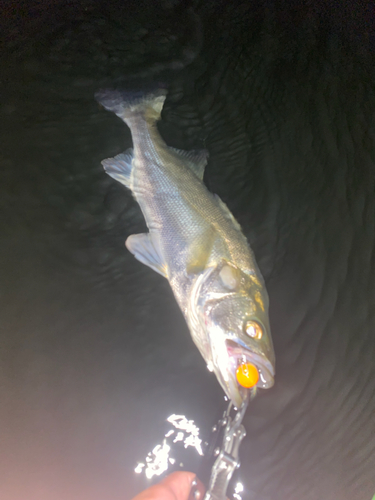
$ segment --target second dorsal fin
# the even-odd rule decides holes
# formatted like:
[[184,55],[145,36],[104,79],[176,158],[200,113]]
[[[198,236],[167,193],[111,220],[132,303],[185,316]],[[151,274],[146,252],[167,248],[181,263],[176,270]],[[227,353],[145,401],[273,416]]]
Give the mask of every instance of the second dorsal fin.
[[169,149],[176,155],[185,162],[188,166],[196,175],[199,179],[203,180],[204,171],[207,164],[209,154],[207,150],[195,150],[189,151],[181,150],[174,148],[170,147]]

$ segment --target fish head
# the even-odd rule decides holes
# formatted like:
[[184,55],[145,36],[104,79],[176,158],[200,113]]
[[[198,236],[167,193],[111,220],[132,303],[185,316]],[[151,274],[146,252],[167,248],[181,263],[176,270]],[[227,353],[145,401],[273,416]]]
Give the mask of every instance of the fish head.
[[[229,261],[223,260],[218,265],[208,268],[202,275],[194,299],[196,310],[196,315],[200,324],[201,338],[204,342],[204,347],[201,351],[210,370],[214,372],[226,394],[237,408],[241,406],[250,388],[270,388],[274,385],[275,359],[270,330],[268,315],[268,296],[262,279],[259,275],[246,273]],[[249,366],[254,372],[253,382],[242,384],[238,371]]]

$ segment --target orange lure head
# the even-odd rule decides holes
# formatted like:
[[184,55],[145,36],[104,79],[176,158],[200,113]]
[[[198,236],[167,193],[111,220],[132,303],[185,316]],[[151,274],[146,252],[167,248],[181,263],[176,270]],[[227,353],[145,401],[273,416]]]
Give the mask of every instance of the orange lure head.
[[256,386],[259,380],[259,374],[258,370],[254,364],[248,363],[240,364],[236,371],[236,378],[238,383],[243,387],[248,389],[252,388]]

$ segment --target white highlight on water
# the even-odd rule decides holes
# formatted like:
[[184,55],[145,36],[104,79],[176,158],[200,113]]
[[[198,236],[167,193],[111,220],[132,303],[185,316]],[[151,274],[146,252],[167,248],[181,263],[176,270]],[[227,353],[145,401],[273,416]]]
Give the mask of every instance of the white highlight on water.
[[202,441],[199,437],[199,429],[192,420],[187,419],[184,415],[180,415],[172,414],[167,418],[167,422],[171,423],[177,430],[171,429],[165,435],[162,443],[155,446],[151,452],[149,452],[144,462],[139,462],[134,470],[138,474],[144,472],[148,480],[154,476],[158,476],[168,470],[169,464],[175,464],[176,459],[170,456],[171,447],[167,438],[171,438],[173,443],[182,442],[185,448],[194,447],[199,454],[203,457]]
[[244,491],[244,487],[242,483],[238,482],[235,487],[234,490],[233,498],[236,500],[242,500],[242,498],[240,494],[241,493]]
[[[184,441],[184,447],[186,448],[190,446],[194,447],[201,456],[203,456],[203,451],[201,445],[202,441],[199,437],[199,428],[195,424],[193,420],[189,420],[183,415],[179,415],[173,414],[166,420],[173,424],[176,428],[182,430],[176,434],[179,438],[180,441],[181,435]],[[184,435],[187,434],[187,436]]]

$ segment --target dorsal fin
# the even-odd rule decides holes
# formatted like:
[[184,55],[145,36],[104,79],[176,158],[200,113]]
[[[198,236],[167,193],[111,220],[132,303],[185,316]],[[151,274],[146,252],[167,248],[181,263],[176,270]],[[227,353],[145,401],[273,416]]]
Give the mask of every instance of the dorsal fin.
[[209,154],[207,150],[195,150],[189,151],[181,150],[174,148],[170,147],[169,149],[182,160],[186,163],[191,170],[195,173],[200,180],[203,180],[204,170],[207,164]]
[[219,205],[222,209],[225,214],[225,217],[233,223],[236,229],[242,232],[241,226],[240,225],[233,215],[230,211],[226,204],[223,202],[219,196],[215,194],[216,195],[214,195]]

